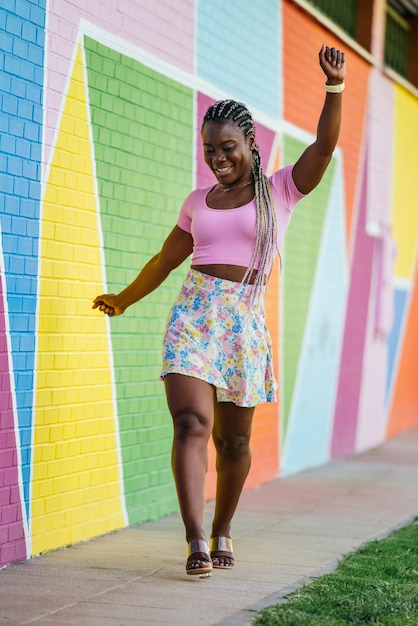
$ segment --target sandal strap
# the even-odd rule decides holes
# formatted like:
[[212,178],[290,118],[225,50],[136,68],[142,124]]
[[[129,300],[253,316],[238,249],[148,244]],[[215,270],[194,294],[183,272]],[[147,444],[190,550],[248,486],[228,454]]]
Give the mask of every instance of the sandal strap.
[[233,548],[232,541],[230,537],[219,536],[217,537],[212,537],[210,541],[210,552],[218,552],[220,551],[233,553]]
[[187,553],[188,557],[192,554],[198,552],[200,552],[209,555],[208,552],[208,545],[206,541],[201,539],[197,539],[189,542],[187,548]]

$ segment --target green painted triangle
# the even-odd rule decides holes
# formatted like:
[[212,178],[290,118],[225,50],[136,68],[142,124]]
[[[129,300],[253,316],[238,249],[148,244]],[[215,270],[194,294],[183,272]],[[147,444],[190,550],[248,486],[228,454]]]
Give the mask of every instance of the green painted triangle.
[[[281,356],[282,369],[281,374],[282,437],[285,439],[304,331],[315,273],[325,216],[334,168],[334,159],[329,166],[319,186],[314,190],[296,206],[291,222],[285,237],[282,252],[283,261],[282,278]],[[284,142],[284,163],[295,163],[307,145],[286,135]]]

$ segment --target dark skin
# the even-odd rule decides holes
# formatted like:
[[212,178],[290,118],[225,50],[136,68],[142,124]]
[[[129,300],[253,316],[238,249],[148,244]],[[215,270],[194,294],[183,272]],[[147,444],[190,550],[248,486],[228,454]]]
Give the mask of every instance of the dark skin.
[[[206,538],[204,526],[205,486],[208,440],[212,436],[216,450],[217,487],[215,509],[211,537],[230,537],[232,519],[251,464],[250,438],[254,407],[238,407],[231,403],[217,403],[213,387],[202,380],[178,374],[169,374],[165,379],[166,396],[174,427],[172,455],[172,466],[187,541]],[[252,164],[255,135],[245,137],[241,129],[229,122],[219,123],[207,122],[202,131],[202,138],[205,162],[214,174],[217,182],[209,192],[206,200],[209,207],[219,210],[233,209],[248,203],[254,198]],[[118,294],[104,294],[96,297],[92,305],[110,317],[122,314],[127,307],[139,301],[158,287],[174,269],[192,254],[193,242],[190,234],[175,226],[164,242],[161,249],[145,266],[132,283]],[[342,94],[327,93],[318,124],[316,140],[305,150],[294,166],[292,174],[296,187],[306,195],[319,184],[331,159],[338,140],[341,122]],[[323,46],[319,53],[319,63],[327,78],[327,84],[340,84],[345,78],[345,56],[340,50]],[[240,283],[245,274],[247,267],[221,264],[192,265],[197,271]],[[194,553],[188,560],[188,569],[200,568],[208,557],[203,553]],[[217,563],[226,568],[233,566],[233,555],[218,556]],[[223,188],[231,188],[226,194]]]

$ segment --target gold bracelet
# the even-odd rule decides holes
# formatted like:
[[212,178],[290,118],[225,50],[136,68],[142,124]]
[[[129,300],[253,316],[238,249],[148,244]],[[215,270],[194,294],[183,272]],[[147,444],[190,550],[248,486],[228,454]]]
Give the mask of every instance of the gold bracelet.
[[326,92],[331,93],[340,93],[344,90],[345,86],[344,80],[342,83],[335,85],[327,85],[329,84],[325,83],[325,88]]

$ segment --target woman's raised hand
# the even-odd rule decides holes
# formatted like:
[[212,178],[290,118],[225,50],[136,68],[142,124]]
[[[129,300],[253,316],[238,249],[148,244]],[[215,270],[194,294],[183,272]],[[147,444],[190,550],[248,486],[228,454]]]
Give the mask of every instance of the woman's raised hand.
[[334,84],[343,82],[346,74],[345,53],[333,47],[329,47],[324,44],[319,53],[319,61],[322,69],[326,75],[329,82]]

